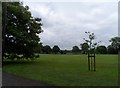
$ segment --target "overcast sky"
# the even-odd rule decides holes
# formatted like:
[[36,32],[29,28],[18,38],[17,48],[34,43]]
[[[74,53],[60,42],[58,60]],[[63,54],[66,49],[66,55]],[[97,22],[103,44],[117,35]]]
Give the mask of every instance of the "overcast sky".
[[33,17],[38,17],[42,18],[42,21],[43,27],[44,32],[40,34],[41,41],[43,44],[44,45],[50,45],[52,48],[54,45],[58,45],[61,49],[72,49],[72,47],[76,45],[80,47],[79,45],[84,42],[83,39],[83,38],[87,38],[87,34],[86,36],[85,32],[86,31],[94,32],[96,36],[95,42],[102,41],[100,44],[101,45],[106,45],[106,46],[110,44],[109,42],[110,38],[117,36],[118,36],[118,2],[114,1],[112,2],[24,2],[24,5],[28,5],[30,7],[30,11],[32,12]]

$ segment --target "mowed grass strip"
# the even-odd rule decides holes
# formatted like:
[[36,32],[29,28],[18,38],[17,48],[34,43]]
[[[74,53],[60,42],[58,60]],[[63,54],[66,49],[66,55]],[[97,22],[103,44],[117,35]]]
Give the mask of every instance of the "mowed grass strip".
[[38,80],[49,83],[59,86],[117,86],[118,80],[118,55],[97,55],[96,58],[96,70],[98,71],[88,71],[87,56],[88,55],[59,55],[45,54],[41,54],[39,59],[38,59],[34,61],[4,61],[5,64],[3,66],[3,71],[6,72],[14,74],[28,78],[35,79],[33,80]]

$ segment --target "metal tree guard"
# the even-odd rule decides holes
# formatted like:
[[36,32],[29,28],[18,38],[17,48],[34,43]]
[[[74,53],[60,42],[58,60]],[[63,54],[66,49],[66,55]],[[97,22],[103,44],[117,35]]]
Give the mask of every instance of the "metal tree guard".
[[91,71],[96,71],[96,61],[95,58],[96,60],[95,56],[95,52],[93,53],[89,51],[88,56],[88,70]]

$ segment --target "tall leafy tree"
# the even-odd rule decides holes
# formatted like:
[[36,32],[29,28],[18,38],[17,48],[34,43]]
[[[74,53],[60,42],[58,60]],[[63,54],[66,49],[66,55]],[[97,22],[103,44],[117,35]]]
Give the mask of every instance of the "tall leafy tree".
[[111,45],[110,44],[107,48],[108,52],[108,54],[117,54],[118,53],[115,48]]
[[58,54],[56,53],[60,52],[60,47],[59,49],[58,45],[55,45],[53,48],[53,53]]
[[[12,59],[17,57],[18,58],[33,58],[35,57],[35,53],[40,44],[40,39],[38,35],[39,34],[42,32],[41,26],[42,26],[41,22],[41,18],[33,18],[30,11],[29,12],[29,7],[27,6],[24,7],[22,3],[18,2],[6,2],[8,3],[3,3],[3,7],[2,5],[3,11],[3,33],[4,31],[3,36],[4,52],[3,51],[5,57],[6,59],[6,57],[10,59],[11,57]],[[6,17],[5,15],[6,13]]]
[[87,54],[88,53],[88,49],[89,47],[88,43],[82,43],[84,44],[80,44],[82,51],[83,54]]
[[100,54],[107,54],[107,50],[106,46],[99,46],[96,48],[96,52]]
[[51,47],[48,45],[44,46],[42,48],[43,53],[50,54],[52,51]]
[[118,53],[119,48],[120,44],[120,37],[114,37],[109,40],[111,43],[111,47],[114,48],[115,51],[114,52]]
[[77,53],[81,51],[80,50],[78,46],[73,46],[72,51],[73,53]]

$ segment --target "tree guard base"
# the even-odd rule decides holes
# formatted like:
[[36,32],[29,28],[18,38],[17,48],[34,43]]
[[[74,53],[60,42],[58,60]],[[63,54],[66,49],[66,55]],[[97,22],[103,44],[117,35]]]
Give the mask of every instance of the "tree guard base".
[[93,54],[88,53],[88,70],[91,71],[96,71],[96,62],[95,57],[95,53]]

